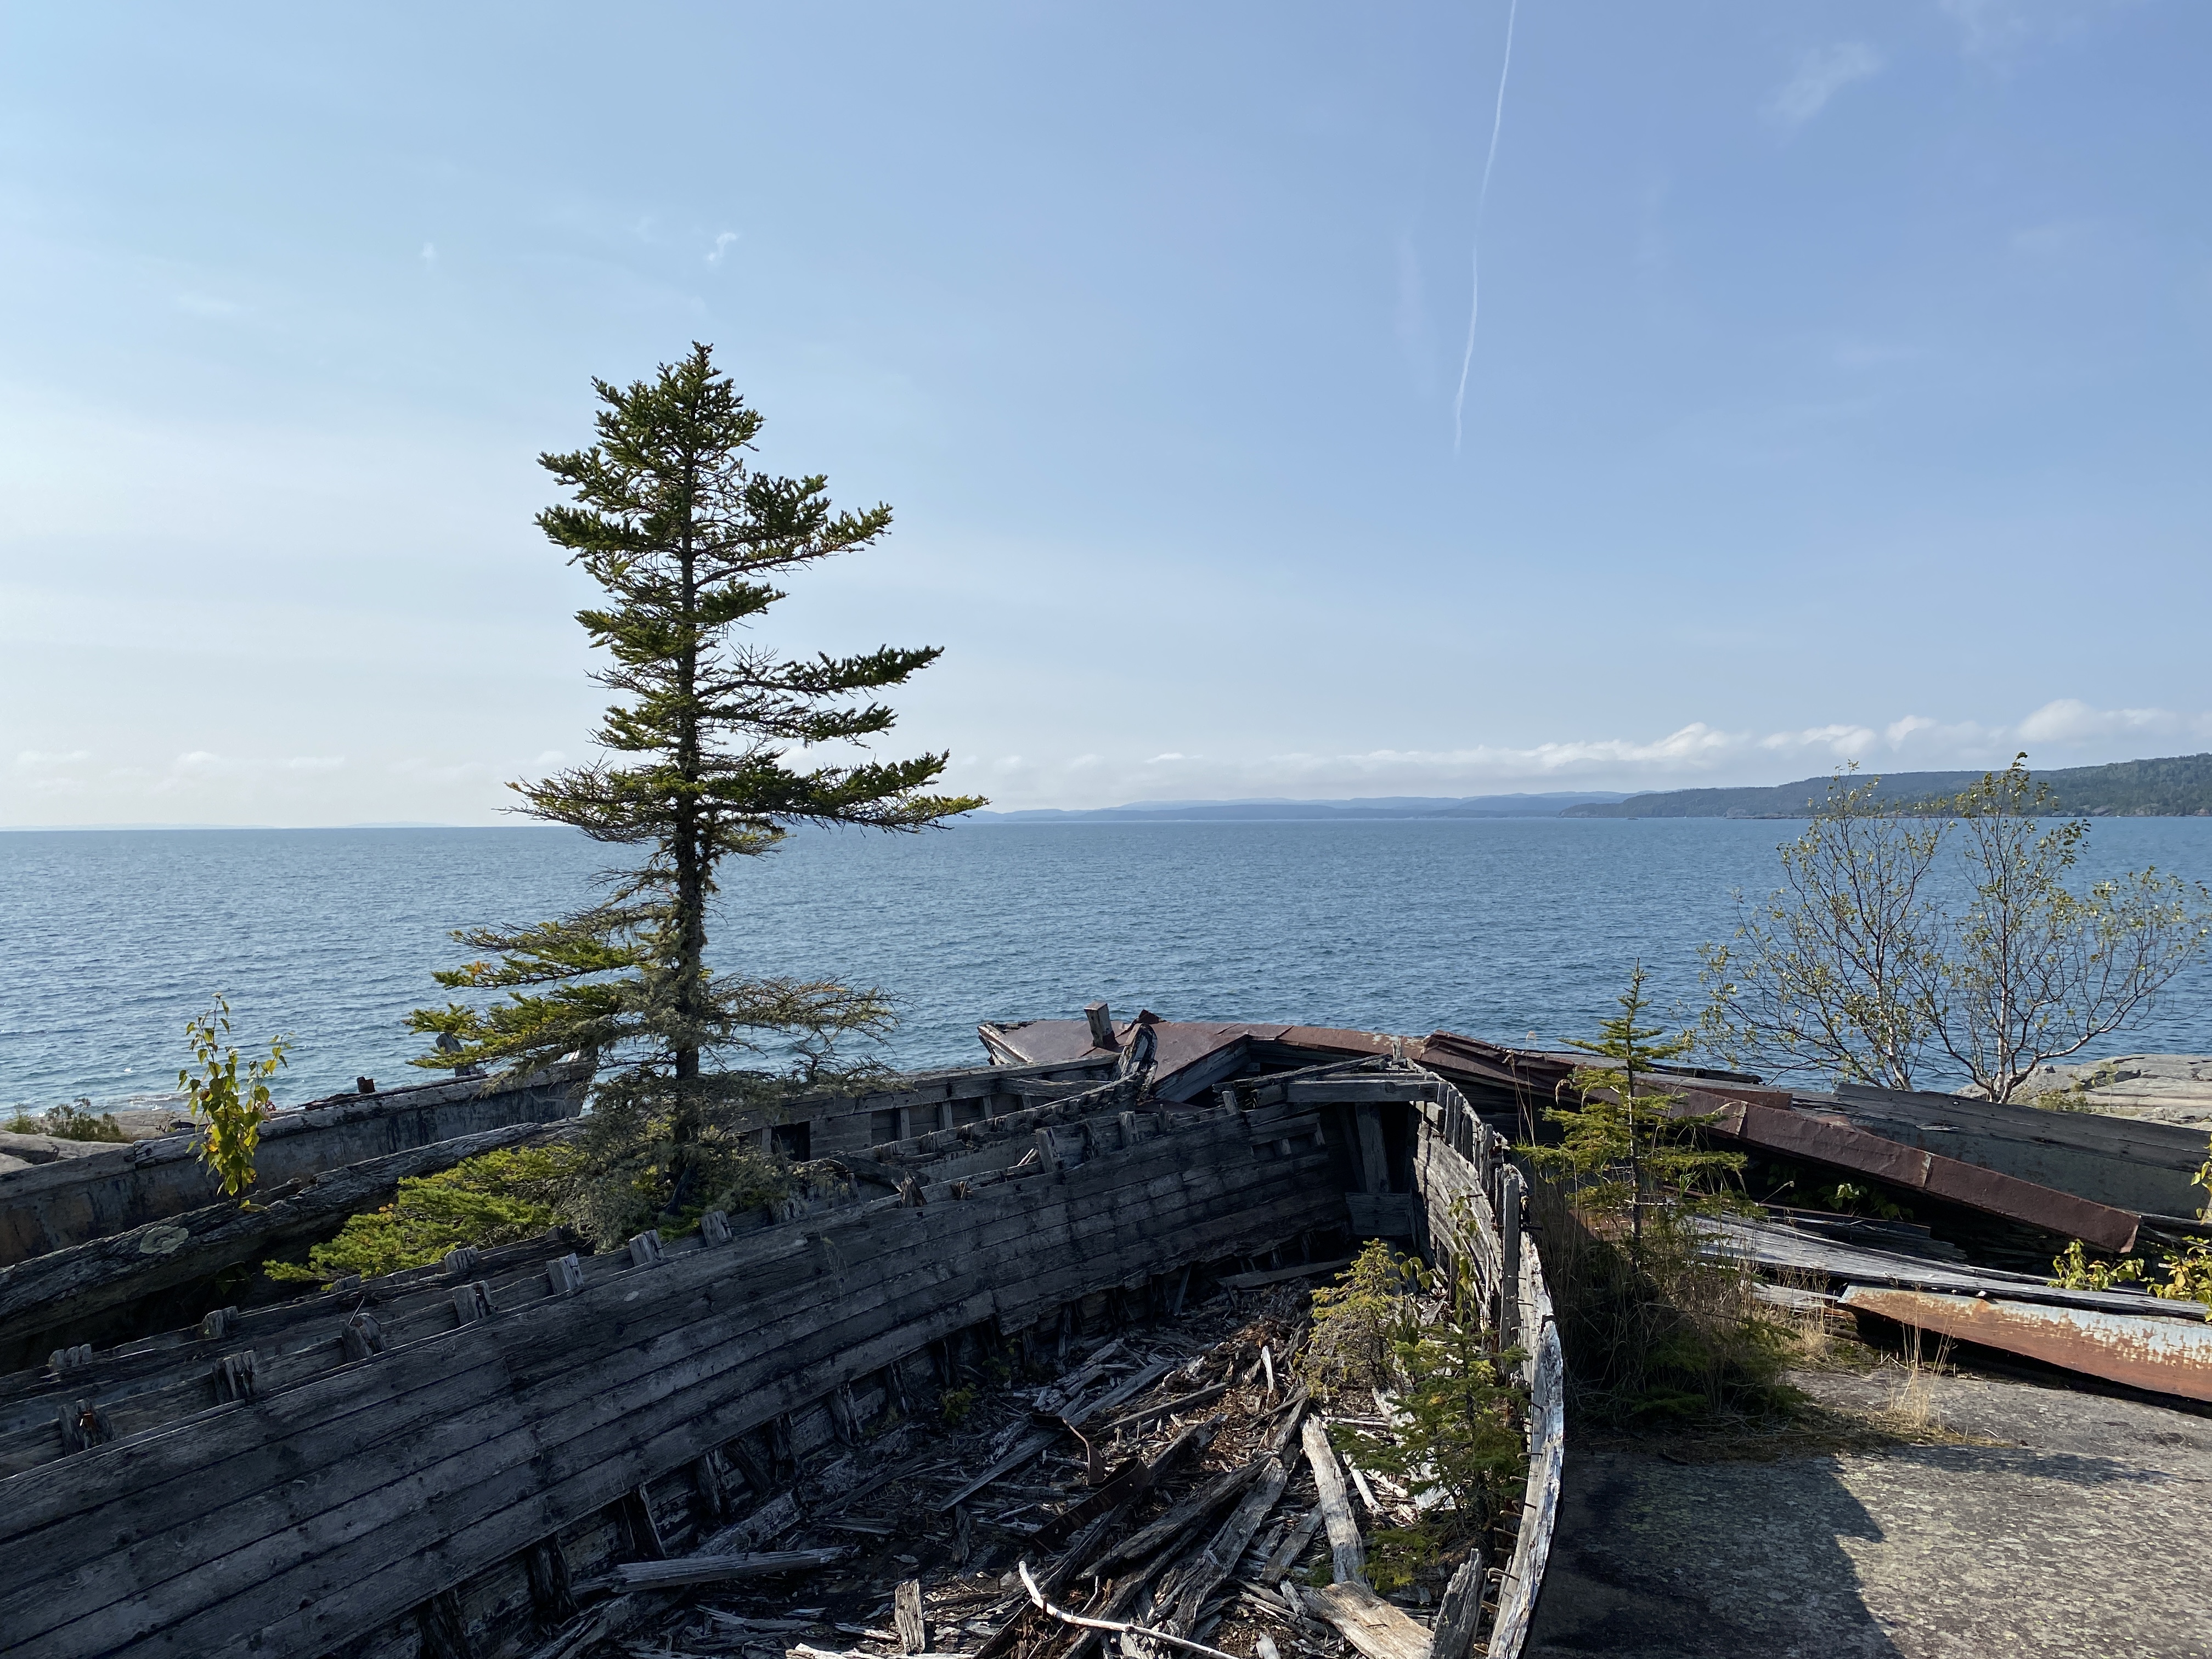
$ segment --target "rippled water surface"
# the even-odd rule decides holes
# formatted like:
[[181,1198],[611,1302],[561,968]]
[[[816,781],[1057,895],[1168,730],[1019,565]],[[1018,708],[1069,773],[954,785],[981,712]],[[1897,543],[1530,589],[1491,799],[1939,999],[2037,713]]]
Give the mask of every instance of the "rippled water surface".
[[[1277,1019],[1415,1032],[1442,1027],[1509,1040],[1588,1034],[1640,957],[1668,1000],[1695,994],[1695,945],[1733,927],[1733,891],[1771,887],[1786,823],[1720,821],[1507,821],[969,826],[913,838],[811,833],[729,875],[712,953],[723,970],[842,976],[891,991],[905,1021],[883,1056],[897,1066],[981,1063],[977,1019],[1073,1015],[1094,997],[1174,1017]],[[0,835],[0,1103],[40,1105],[82,1094],[103,1102],[173,1085],[184,1022],[218,988],[228,994],[243,1036],[289,1032],[300,1045],[282,1097],[310,1098],[371,1073],[385,1084],[411,1080],[406,1011],[442,999],[428,972],[459,959],[447,930],[472,923],[534,921],[586,900],[608,853],[562,830],[516,828],[461,830],[17,832]],[[2149,864],[2212,882],[2212,819],[2100,822],[2092,836],[2092,874]],[[2143,1027],[2102,1049],[2212,1051],[2212,975],[2198,970]]]

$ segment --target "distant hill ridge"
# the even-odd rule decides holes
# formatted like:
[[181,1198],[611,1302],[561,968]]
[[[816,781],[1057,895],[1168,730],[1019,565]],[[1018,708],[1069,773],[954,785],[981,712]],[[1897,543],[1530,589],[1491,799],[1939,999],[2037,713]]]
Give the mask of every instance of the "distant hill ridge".
[[1558,817],[1566,808],[1586,804],[1619,802],[1626,798],[1623,792],[1572,791],[1456,798],[1391,797],[1334,800],[1148,801],[1098,809],[1034,809],[1005,811],[981,811],[966,816],[969,821],[1008,823],[1088,822],[1149,823],[1172,822],[1296,822],[1383,819]]
[[[2037,773],[2037,780],[2051,787],[2062,812],[2088,816],[2212,816],[2212,752],[2191,756],[2148,759]],[[1817,776],[1774,787],[1690,789],[1642,793],[1613,802],[1586,802],[1566,807],[1560,815],[1568,817],[1734,817],[1763,819],[1802,819],[1826,797],[1830,778]],[[1984,769],[1879,775],[1878,799],[1913,803],[1953,797],[1984,775]]]

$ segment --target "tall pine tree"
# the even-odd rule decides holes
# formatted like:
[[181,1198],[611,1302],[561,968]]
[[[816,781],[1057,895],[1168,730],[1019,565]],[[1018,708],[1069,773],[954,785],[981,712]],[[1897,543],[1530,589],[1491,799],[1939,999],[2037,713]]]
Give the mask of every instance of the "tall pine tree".
[[527,1070],[578,1049],[600,1056],[594,1109],[646,1123],[667,1150],[650,1168],[671,1212],[684,1204],[700,1139],[719,1103],[757,1094],[760,1072],[724,1069],[717,1057],[759,1052],[772,1037],[796,1042],[804,1071],[819,1064],[840,1035],[884,1030],[891,1014],[883,994],[833,981],[718,976],[705,963],[710,906],[725,860],[767,854],[798,823],[915,831],[984,804],[979,798],[931,793],[950,757],[825,764],[824,745],[866,744],[895,723],[875,692],[901,684],[941,654],[935,647],[787,659],[744,631],[785,594],[775,583],[792,571],[877,543],[891,522],[889,507],[837,512],[819,475],[792,479],[757,471],[748,459],[763,422],[714,366],[709,347],[695,344],[689,356],[625,388],[598,381],[597,443],[540,462],[574,496],[536,520],[606,594],[577,618],[611,660],[593,677],[618,696],[594,737],[605,758],[516,788],[527,814],[637,852],[599,905],[532,927],[465,929],[454,937],[481,957],[434,977],[449,990],[506,994],[481,1009],[459,1004],[415,1012],[412,1029],[440,1036],[439,1050],[417,1064]]

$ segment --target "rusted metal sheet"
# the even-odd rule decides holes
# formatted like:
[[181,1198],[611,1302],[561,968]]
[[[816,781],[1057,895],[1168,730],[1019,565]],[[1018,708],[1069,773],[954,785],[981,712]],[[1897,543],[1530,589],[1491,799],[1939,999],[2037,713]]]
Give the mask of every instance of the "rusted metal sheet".
[[2212,1325],[2179,1319],[2111,1314],[2076,1309],[1893,1289],[1853,1286],[1842,1296],[1843,1304],[1907,1325],[2037,1359],[2114,1382],[2200,1401],[2212,1401]]
[[1711,1133],[1747,1146],[1850,1171],[2082,1240],[2118,1254],[2133,1248],[2141,1218],[2138,1215],[1799,1112],[1750,1104],[1694,1088],[1684,1091],[1687,1111],[1717,1114]]

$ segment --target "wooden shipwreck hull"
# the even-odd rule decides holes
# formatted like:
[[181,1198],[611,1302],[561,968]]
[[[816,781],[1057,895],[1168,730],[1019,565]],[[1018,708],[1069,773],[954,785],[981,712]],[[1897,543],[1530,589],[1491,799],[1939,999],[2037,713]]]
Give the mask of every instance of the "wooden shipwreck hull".
[[[466,1079],[331,1098],[280,1113],[264,1126],[256,1162],[263,1187],[279,1187],[344,1166],[519,1124],[550,1122],[576,1115],[592,1067],[572,1060],[519,1082]],[[204,1206],[221,1195],[221,1188],[198,1160],[197,1135],[180,1133],[100,1150],[0,1175],[0,1267]]]
[[[1560,1454],[1559,1351],[1534,1254],[1520,1242],[1517,1182],[1492,1134],[1443,1079],[1399,1063],[1390,1072],[1266,1091],[1264,1077],[1221,1103],[1178,1109],[1146,1097],[1142,1073],[973,1122],[951,1123],[953,1100],[994,1096],[988,1073],[931,1083],[937,1101],[870,1109],[871,1150],[846,1161],[883,1183],[771,1218],[710,1218],[700,1237],[579,1259],[551,1238],[254,1312],[0,1380],[0,1626],[9,1654],[34,1659],[205,1655],[489,1656],[526,1650],[575,1611],[570,1586],[624,1561],[651,1560],[699,1542],[732,1517],[790,1504],[778,1480],[811,1446],[861,1437],[881,1412],[946,1387],[963,1343],[1048,1345],[1081,1319],[1145,1317],[1180,1303],[1194,1263],[1233,1267],[1316,1231],[1346,1231],[1356,1199],[1398,1195],[1412,1231],[1435,1250],[1467,1255],[1529,1348],[1534,1441],[1528,1511],[1486,1648],[1499,1659],[1518,1653],[1547,1547]],[[1358,1147],[1381,1146],[1374,1100],[1388,1097],[1413,1190],[1390,1195],[1389,1172]],[[920,1104],[925,1133],[875,1141],[884,1122],[911,1128]]]

